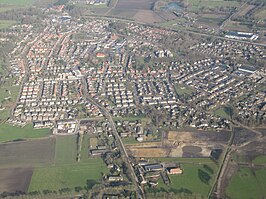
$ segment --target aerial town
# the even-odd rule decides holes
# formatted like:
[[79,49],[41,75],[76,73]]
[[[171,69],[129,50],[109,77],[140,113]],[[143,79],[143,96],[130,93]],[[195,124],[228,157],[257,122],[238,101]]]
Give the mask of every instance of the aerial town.
[[[248,31],[221,31],[216,26],[209,28],[198,27],[199,32],[189,29],[176,30],[162,26],[112,16],[108,17],[73,14],[76,8],[83,10],[87,5],[89,9],[108,9],[107,14],[125,4],[124,0],[75,0],[61,1],[40,9],[43,15],[23,13],[26,17],[32,15],[37,22],[26,22],[12,25],[0,31],[1,58],[0,63],[8,69],[0,69],[0,115],[0,155],[4,158],[0,164],[0,198],[145,198],[242,198],[233,188],[239,185],[233,175],[247,176],[252,172],[257,176],[266,176],[265,165],[266,85],[266,44],[260,32]],[[189,25],[183,25],[184,21],[176,22],[182,27],[197,27],[195,16],[183,11],[179,13],[172,11],[173,17],[183,17]],[[258,192],[254,193],[255,198],[265,198],[266,191],[259,188]],[[224,20],[220,28],[232,21]],[[156,1],[155,7],[161,4]],[[242,7],[248,6],[246,1]],[[263,3],[258,6],[266,7]]]

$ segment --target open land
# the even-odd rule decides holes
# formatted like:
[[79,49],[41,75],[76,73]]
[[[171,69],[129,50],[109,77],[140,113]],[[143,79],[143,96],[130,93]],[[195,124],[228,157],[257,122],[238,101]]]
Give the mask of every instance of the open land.
[[3,168],[5,169],[0,169],[0,182],[1,180],[0,187],[0,192],[5,192],[3,191],[9,192],[13,192],[18,191],[27,192],[30,182],[33,171],[33,169],[31,168],[11,168],[13,169],[7,168]]
[[76,137],[75,135],[72,135],[68,136],[57,136],[56,138],[55,157],[55,163],[58,164],[70,164],[75,163],[76,159],[77,151]]
[[101,177],[101,172],[105,173],[108,170],[102,160],[97,158],[94,158],[89,160],[86,164],[75,164],[67,165],[53,166],[40,168],[36,168],[34,171],[29,189],[29,191],[38,191],[46,189],[51,190],[58,190],[62,188],[69,188],[73,189],[74,187],[79,186],[83,187],[86,185],[86,181],[89,180],[94,181],[98,181]]
[[258,169],[252,168],[240,167],[240,168],[237,172],[232,178],[226,191],[227,195],[231,198],[239,199],[260,198],[264,198],[266,195],[265,185],[266,181],[266,169]]
[[138,157],[209,157],[211,153],[211,150],[215,148],[219,148],[223,149],[230,137],[230,132],[225,131],[219,132],[195,131],[197,132],[171,131],[164,134],[164,138],[162,142],[155,142],[147,143],[145,142],[137,144],[128,144],[126,145],[129,150],[133,156]]
[[[184,173],[180,175],[169,175],[169,177],[171,182],[168,186],[164,184],[162,179],[158,180],[159,185],[155,188],[149,188],[148,191],[149,193],[160,192],[172,192],[176,194],[186,194],[192,198],[195,197],[197,198],[206,197],[211,187],[211,185],[214,179],[214,173],[217,171],[218,167],[215,163],[208,158],[155,158],[154,160],[165,162],[176,162],[181,163],[181,167]],[[209,174],[210,178],[208,183],[202,182],[199,176],[199,172],[203,171]],[[206,171],[206,167],[210,168]]]
[[37,138],[46,137],[50,135],[50,129],[34,129],[30,124],[23,127],[18,127],[12,126],[8,124],[4,124],[0,125],[0,142],[6,142],[16,140],[26,139]]
[[0,144],[0,157],[1,155],[0,163],[0,167],[2,168],[29,167],[47,165],[53,164],[54,162],[55,139],[53,138],[45,138],[43,139],[17,142]]
[[[16,22],[15,21],[7,20],[0,20],[0,29],[4,29],[9,27],[15,24]],[[1,13],[1,9],[0,11]]]

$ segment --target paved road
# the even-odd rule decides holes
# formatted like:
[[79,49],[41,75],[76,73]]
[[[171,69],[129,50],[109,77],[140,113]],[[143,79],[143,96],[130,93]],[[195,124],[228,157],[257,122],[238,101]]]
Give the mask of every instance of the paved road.
[[115,126],[115,124],[111,115],[107,109],[90,97],[87,91],[88,91],[88,86],[85,77],[82,78],[82,83],[84,86],[84,94],[89,102],[98,107],[109,122],[113,131],[115,139],[117,140],[122,151],[125,157],[125,161],[127,164],[127,165],[131,172],[133,179],[132,178],[134,185],[135,185],[138,196],[139,199],[141,199],[145,198],[144,190],[141,187],[138,182],[138,179],[136,175],[133,167],[130,162],[129,157],[126,150],[124,145],[119,135]]

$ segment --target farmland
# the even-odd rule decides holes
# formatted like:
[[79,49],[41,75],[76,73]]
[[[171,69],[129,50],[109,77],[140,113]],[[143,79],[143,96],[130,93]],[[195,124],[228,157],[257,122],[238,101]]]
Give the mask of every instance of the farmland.
[[107,169],[105,165],[101,159],[90,159],[86,164],[75,164],[67,165],[53,166],[41,168],[36,168],[34,171],[30,186],[28,191],[40,191],[45,189],[52,190],[57,190],[63,188],[67,188],[65,187],[72,188],[79,186],[84,187],[86,184],[86,180],[97,181],[101,178],[101,172],[106,173]]
[[10,192],[14,192],[18,190],[26,192],[28,189],[28,188],[32,174],[32,169],[30,168],[16,168],[12,169],[7,168],[3,169],[0,169],[0,182],[1,180],[0,188],[0,192],[6,191]]
[[240,6],[240,3],[237,1],[229,1],[219,0],[215,1],[211,0],[188,0],[184,3],[187,4],[189,12],[190,11],[199,11],[201,9],[209,9],[223,7],[236,7]]
[[0,166],[1,168],[28,167],[40,166],[53,164],[54,160],[55,140],[54,138],[46,138],[44,139],[27,141],[10,143],[0,144],[0,155],[1,157],[0,162]]
[[29,192],[33,191],[52,190],[58,190],[62,188],[68,188],[72,189],[77,186],[85,187],[87,179],[95,184],[101,177],[101,173],[106,173],[107,169],[102,159],[98,158],[88,158],[88,137],[89,136],[85,135],[82,143],[81,162],[79,163],[76,162],[77,148],[77,136],[60,136],[56,137],[55,156],[55,164],[51,166],[39,167],[35,168],[33,174],[31,182],[29,189]]
[[12,126],[8,124],[3,124],[1,125],[0,126],[0,142],[4,142],[16,140],[21,139],[25,139],[36,138],[45,137],[49,136],[51,130],[49,129],[33,129],[32,125],[29,124],[23,127],[18,127]]
[[137,10],[141,9],[144,10],[152,10],[153,6],[153,4],[157,1],[155,0],[143,0],[145,1],[141,0],[118,0],[118,2],[116,6],[117,9],[132,9]]
[[0,0],[0,13],[3,12],[14,9],[16,9],[29,6],[33,5],[33,3],[37,0]]
[[226,194],[231,198],[239,199],[260,198],[264,198],[266,195],[265,185],[266,181],[266,169],[254,169],[250,168],[240,167],[240,168],[237,172],[232,178],[227,189]]

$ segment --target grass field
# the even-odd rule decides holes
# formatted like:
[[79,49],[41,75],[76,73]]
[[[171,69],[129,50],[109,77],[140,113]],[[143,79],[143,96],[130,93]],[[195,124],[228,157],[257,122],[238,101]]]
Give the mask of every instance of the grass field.
[[122,138],[123,143],[126,144],[134,144],[139,143],[136,139],[135,137],[129,137],[125,138]]
[[[4,85],[0,87],[0,103],[4,103],[6,101],[10,101],[15,102],[16,99],[18,94],[19,88],[19,86],[16,86]],[[10,97],[10,98],[12,99],[8,100],[6,99]]]
[[[0,123],[1,123],[6,120],[9,116],[10,115],[10,111],[16,100],[19,92],[19,86],[8,85],[10,84],[8,82],[6,83],[0,87],[0,105],[5,109],[0,111]],[[2,71],[3,75],[5,73],[4,69],[0,67],[0,74]],[[1,130],[1,126],[0,128]]]
[[215,0],[187,0],[183,2],[187,5],[188,5],[188,10],[191,11],[199,11],[201,9],[205,8],[213,9],[211,8],[226,7],[239,7],[240,5],[241,4],[237,1],[233,1]]
[[94,158],[89,160],[86,164],[77,164],[65,165],[55,166],[40,168],[36,168],[34,171],[29,189],[29,191],[44,190],[46,189],[51,190],[57,190],[63,188],[73,188],[77,186],[85,187],[86,181],[89,180],[97,182],[101,177],[101,173],[106,173],[107,169],[102,159]]
[[227,188],[226,193],[230,198],[237,199],[242,199],[261,198],[265,198],[266,196],[266,191],[265,187],[266,179],[266,169],[259,169],[253,170],[249,168],[247,168],[241,167],[238,171],[232,178]]
[[15,24],[16,22],[15,21],[7,20],[0,20],[0,29],[4,29],[9,27]]
[[219,116],[223,118],[230,119],[230,116],[225,112],[224,108],[220,108],[216,110],[215,109],[214,114]]
[[46,137],[50,135],[50,129],[33,129],[32,125],[27,125],[21,128],[19,127],[15,127],[8,124],[3,124],[1,125],[0,126],[0,142],[4,142],[21,139],[38,138],[42,137]]
[[[214,176],[215,175],[208,173],[211,177],[211,179],[208,184],[203,183],[199,178],[198,174],[199,170],[201,170],[206,171],[203,166],[204,165],[186,164],[181,164],[181,166],[183,170],[183,174],[179,175],[169,175],[170,180],[171,184],[167,186],[167,185],[164,184],[162,179],[159,180],[159,182],[158,186],[154,189],[152,188],[147,191],[152,192],[161,190],[169,192],[174,192],[174,193],[178,192],[183,189],[188,191],[192,194],[196,196],[200,196],[205,199],[211,187],[211,183],[213,182]],[[212,164],[208,164],[213,170],[215,172],[217,171],[217,167],[213,162]]]
[[32,4],[37,0],[0,0],[0,4],[12,5],[21,6],[27,6]]
[[252,162],[255,164],[266,164],[266,156],[264,155],[260,156],[259,156],[255,158]]
[[175,87],[174,85],[176,92],[179,94],[177,95],[181,95],[190,96],[192,93],[193,91],[194,90],[188,87],[182,86],[184,85],[175,84]]
[[77,149],[76,140],[77,136],[75,135],[70,135],[68,136],[57,136],[56,139],[55,159],[55,163],[58,165],[63,164],[72,164],[76,162]]
[[28,6],[34,5],[32,4],[37,0],[0,0],[0,13],[3,12],[5,12],[13,9],[24,8]]

